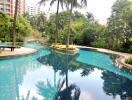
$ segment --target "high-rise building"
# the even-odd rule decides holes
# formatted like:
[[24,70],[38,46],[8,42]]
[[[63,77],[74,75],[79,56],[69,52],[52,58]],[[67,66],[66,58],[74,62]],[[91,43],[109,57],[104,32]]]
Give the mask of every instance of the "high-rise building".
[[[15,11],[15,0],[0,0],[0,12],[3,12],[9,14],[11,16],[13,16]],[[25,5],[25,0],[18,0],[18,15],[23,15],[21,14],[25,13],[26,5],[25,7],[26,3]]]
[[32,4],[32,6],[28,6],[28,11],[27,11],[31,17],[32,16],[33,16],[41,13],[40,8],[40,6],[36,5],[33,6]]

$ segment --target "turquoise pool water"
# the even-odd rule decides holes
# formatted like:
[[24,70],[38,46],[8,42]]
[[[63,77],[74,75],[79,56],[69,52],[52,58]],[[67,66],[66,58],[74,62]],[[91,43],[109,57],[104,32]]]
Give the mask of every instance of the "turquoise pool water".
[[27,44],[23,46],[39,49],[38,50],[38,52],[34,54],[20,57],[10,58],[4,59],[0,59],[0,100],[128,100],[132,100],[132,72],[126,69],[120,69],[115,66],[112,64],[112,60],[110,55],[105,54],[91,50],[85,49],[80,49],[79,54],[72,56],[65,55],[59,54],[56,52],[46,47],[36,44]]

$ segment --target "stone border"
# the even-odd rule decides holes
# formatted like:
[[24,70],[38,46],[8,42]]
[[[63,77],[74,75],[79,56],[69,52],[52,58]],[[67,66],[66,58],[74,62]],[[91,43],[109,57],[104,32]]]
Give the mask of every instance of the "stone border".
[[1,52],[0,55],[1,60],[3,58],[7,58],[14,57],[27,55],[32,54],[37,52],[37,50],[35,49],[23,47],[16,49],[12,52],[11,51],[6,49],[6,50]]
[[132,54],[120,52],[118,52],[106,49],[101,48],[97,48],[84,46],[78,46],[78,45],[75,47],[81,48],[85,48],[94,50],[105,53],[109,54],[113,54],[117,56],[120,56],[116,58],[115,61],[115,65],[119,67],[125,67],[132,70],[132,65],[124,63],[126,62],[124,61],[130,57],[132,57]]
[[74,49],[76,50],[68,50],[66,53],[66,49],[56,48],[50,46],[50,48],[55,50],[59,52],[57,53],[61,52],[59,53],[65,53],[63,54],[68,53],[70,55],[74,55],[78,53],[79,49],[77,48]]

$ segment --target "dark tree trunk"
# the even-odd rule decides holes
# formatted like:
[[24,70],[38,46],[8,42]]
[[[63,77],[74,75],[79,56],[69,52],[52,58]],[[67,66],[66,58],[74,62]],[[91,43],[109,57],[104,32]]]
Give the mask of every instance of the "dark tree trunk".
[[73,0],[71,2],[71,7],[69,11],[69,23],[68,27],[67,40],[66,48],[68,51],[69,46],[70,42],[69,44],[70,39],[71,27],[71,19],[73,7]]
[[17,10],[18,6],[18,0],[16,0],[15,5],[15,11],[14,15],[13,28],[13,45],[15,45],[16,39],[16,22],[17,14],[18,8]]
[[59,8],[60,0],[58,0],[57,6],[56,19],[56,30],[55,43],[56,46],[58,39],[58,28],[59,20],[58,20]]

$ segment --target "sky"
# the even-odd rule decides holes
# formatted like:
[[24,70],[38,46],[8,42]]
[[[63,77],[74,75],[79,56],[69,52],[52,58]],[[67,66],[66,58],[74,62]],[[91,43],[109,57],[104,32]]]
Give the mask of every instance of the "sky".
[[[107,20],[107,18],[109,18],[111,14],[111,8],[113,4],[116,0],[87,0],[88,4],[87,7],[86,7],[82,9],[76,9],[83,14],[86,14],[86,12],[90,12],[94,14],[95,18],[100,22],[98,23],[105,24],[106,24]],[[45,6],[41,7],[41,10],[46,12],[47,13],[52,13],[56,12],[56,5],[52,6],[49,12],[49,6],[47,3]],[[38,4],[36,3],[40,0],[27,0],[27,5],[33,5]]]

